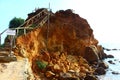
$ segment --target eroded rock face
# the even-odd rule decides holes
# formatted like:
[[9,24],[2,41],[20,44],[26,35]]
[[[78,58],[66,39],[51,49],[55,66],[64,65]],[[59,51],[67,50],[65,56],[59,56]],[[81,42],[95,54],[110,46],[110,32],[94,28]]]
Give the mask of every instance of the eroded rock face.
[[107,54],[104,52],[104,48],[100,45],[97,45],[98,53],[99,59],[101,60],[107,58]]
[[[98,43],[98,41],[94,38],[93,31],[86,20],[82,18],[78,15],[74,13],[70,10],[62,11],[62,10],[55,13],[55,14],[50,17],[50,21],[49,32],[47,35],[48,30],[47,29],[48,25],[46,23],[43,27],[39,27],[28,33],[17,38],[16,43],[15,55],[28,58],[34,74],[37,75],[41,72],[42,73],[46,73],[46,76],[54,76],[58,78],[58,75],[60,75],[60,72],[66,73],[70,71],[71,70],[73,70],[75,74],[79,74],[79,76],[84,77],[86,76],[86,73],[90,73],[91,74],[93,73],[91,67],[89,66],[87,61],[83,58],[82,57],[84,57],[90,62],[96,60],[98,61],[99,57],[97,55],[99,51],[97,53],[97,49],[96,47]],[[92,50],[92,52],[88,51],[91,50]],[[44,64],[46,65],[48,66],[44,66]],[[71,59],[76,58],[73,60]],[[40,61],[37,63],[35,62]],[[93,48],[94,45],[94,50]],[[92,56],[87,56],[90,55]],[[81,57],[78,56],[83,56]],[[47,37],[48,35],[48,39]]]
[[91,63],[94,62],[98,62],[99,59],[98,52],[97,48],[93,45],[92,45],[88,47],[86,47],[85,52],[84,58],[89,62]]
[[60,52],[64,51],[68,52],[70,54],[80,55],[83,56],[85,51],[86,46],[93,45],[97,45],[98,41],[94,38],[93,34],[93,30],[90,27],[87,21],[79,16],[79,15],[72,13],[72,11],[71,10],[68,10],[64,11],[59,11],[54,14],[54,16],[51,16],[50,19],[50,26],[49,31],[48,38],[47,42],[46,41],[47,33],[47,24],[45,24],[42,28],[38,28],[32,31],[26,35],[22,36],[21,35],[18,39],[17,37],[17,47],[19,47],[29,53],[24,56],[32,55],[38,53],[45,48],[46,48],[46,42],[47,43],[48,43],[47,46],[48,50],[51,52],[62,51]]

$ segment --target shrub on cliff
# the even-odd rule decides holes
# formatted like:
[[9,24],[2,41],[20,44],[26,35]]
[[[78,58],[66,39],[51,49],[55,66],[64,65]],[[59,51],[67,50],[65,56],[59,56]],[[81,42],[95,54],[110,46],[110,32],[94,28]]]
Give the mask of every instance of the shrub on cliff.
[[9,24],[9,28],[16,28],[20,26],[20,25],[24,23],[24,19],[20,18],[18,18],[14,17],[10,22]]
[[37,62],[36,60],[36,63],[40,69],[42,69],[46,68],[47,64],[44,62],[38,60]]

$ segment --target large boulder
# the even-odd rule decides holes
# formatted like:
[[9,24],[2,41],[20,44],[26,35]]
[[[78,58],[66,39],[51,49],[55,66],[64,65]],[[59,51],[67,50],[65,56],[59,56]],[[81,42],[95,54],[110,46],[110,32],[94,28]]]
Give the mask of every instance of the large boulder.
[[97,48],[93,45],[86,47],[85,52],[84,58],[89,62],[92,63],[97,61],[97,63],[99,59],[98,52]]
[[91,75],[87,75],[84,79],[85,80],[98,80],[95,76]]
[[103,75],[107,73],[106,72],[104,68],[103,67],[99,67],[95,70],[95,74],[99,75]]
[[107,58],[107,54],[104,52],[104,48],[100,45],[97,45],[98,53],[98,55],[100,59],[104,59]]
[[104,67],[102,68],[106,69],[110,66],[108,66],[107,63],[103,62],[99,62],[99,67]]

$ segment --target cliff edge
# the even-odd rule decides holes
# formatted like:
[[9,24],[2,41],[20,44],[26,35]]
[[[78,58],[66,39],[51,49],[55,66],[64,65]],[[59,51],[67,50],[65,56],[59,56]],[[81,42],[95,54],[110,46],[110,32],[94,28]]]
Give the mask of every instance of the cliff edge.
[[[14,50],[16,56],[19,57],[23,57],[28,58],[31,66],[31,68],[36,79],[39,80],[39,79],[46,80],[54,79],[65,80],[71,78],[76,78],[85,79],[89,73],[89,76],[93,74],[95,70],[89,64],[89,63],[98,62],[98,60],[104,57],[102,47],[98,46],[98,41],[94,38],[93,31],[89,25],[86,19],[81,18],[78,14],[73,13],[72,10],[68,9],[69,10],[61,10],[51,14],[49,20],[49,28],[47,22],[41,27],[38,26],[31,31],[24,35],[19,36],[16,40],[16,47]],[[32,24],[39,24],[39,21],[41,20],[36,20],[39,18],[36,18],[35,23]],[[27,21],[28,20],[36,13],[31,13],[33,15],[32,16],[29,14]],[[97,79],[93,76],[92,78],[93,78]],[[39,12],[35,11],[37,12],[36,14]]]

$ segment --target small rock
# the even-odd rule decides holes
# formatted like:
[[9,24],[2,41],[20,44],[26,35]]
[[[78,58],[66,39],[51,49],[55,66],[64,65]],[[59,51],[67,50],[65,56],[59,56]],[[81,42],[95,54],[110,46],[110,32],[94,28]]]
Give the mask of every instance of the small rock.
[[94,65],[98,65],[98,62],[94,61],[96,62],[93,62]]
[[53,72],[49,71],[48,71],[45,73],[46,77],[51,77],[55,75]]
[[77,72],[76,71],[75,76],[79,77],[80,75],[81,74]]
[[69,78],[64,78],[60,80],[80,80],[79,77],[67,77]]
[[91,75],[87,75],[84,79],[85,80],[98,80],[95,76]]
[[114,59],[114,61],[117,61],[117,59]]
[[81,72],[85,73],[89,71],[88,69],[87,69],[83,66],[81,66],[80,69]]
[[113,49],[111,50],[118,50],[115,48]]
[[111,60],[107,61],[111,64],[116,64]]
[[120,74],[119,72],[117,72],[114,71],[111,73],[117,75]]
[[100,75],[104,75],[106,72],[104,68],[103,67],[99,67],[95,70],[95,74]]
[[80,73],[78,72],[73,71],[75,70],[69,70],[68,72],[72,74],[73,76],[73,74],[78,77],[80,76]]
[[114,58],[114,56],[112,55],[107,55],[107,58]]
[[107,63],[103,62],[100,62],[99,65],[99,67],[104,67],[102,68],[107,69],[109,66],[108,67]]
[[72,74],[68,73],[60,73],[60,77],[63,78],[67,78],[72,77]]
[[72,73],[76,73],[75,72],[74,70],[68,70],[68,72]]
[[56,63],[53,67],[53,70],[58,73],[62,70],[61,69],[59,65],[57,64]]
[[84,73],[80,72],[79,75],[80,78],[85,78],[86,74],[87,73]]
[[111,49],[104,49],[107,51],[111,51]]

